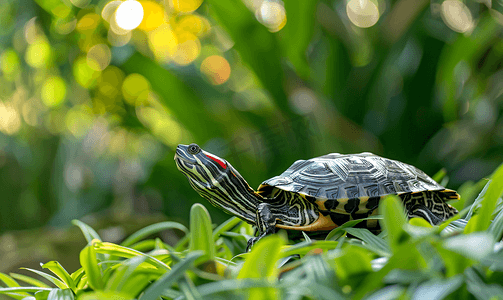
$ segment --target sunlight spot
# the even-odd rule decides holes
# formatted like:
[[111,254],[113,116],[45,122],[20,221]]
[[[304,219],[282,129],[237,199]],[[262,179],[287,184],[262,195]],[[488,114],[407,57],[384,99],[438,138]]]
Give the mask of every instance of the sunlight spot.
[[60,105],[65,100],[66,94],[66,83],[61,77],[57,76],[52,76],[47,79],[44,83],[41,89],[41,98],[43,103],[48,107],[55,107]]
[[96,71],[101,71],[105,69],[110,63],[111,59],[111,52],[107,45],[103,44],[98,44],[91,47],[87,54],[86,61],[90,68]]
[[276,32],[280,30],[285,26],[287,21],[285,8],[281,3],[270,1],[263,1],[260,8],[257,12],[257,19],[272,32]]
[[98,15],[94,13],[89,13],[85,15],[77,22],[76,28],[79,32],[83,33],[90,32],[94,31],[97,27],[100,21],[99,15]]
[[207,76],[211,83],[215,85],[219,85],[225,83],[229,79],[231,72],[231,68],[228,62],[224,57],[216,55],[212,55],[204,59],[200,67],[201,72]]
[[12,135],[17,133],[21,127],[21,119],[19,114],[15,108],[9,103],[4,103],[0,101],[0,131],[8,135]]
[[15,76],[19,73],[20,67],[20,63],[19,58],[15,50],[11,49],[8,49],[1,54],[0,59],[0,69],[4,74],[5,78],[9,80],[13,80]]
[[124,98],[126,102],[132,105],[139,104],[148,100],[149,93],[150,89],[150,85],[147,79],[139,74],[135,73],[127,76],[123,82],[122,87],[122,91]]
[[379,19],[379,12],[378,8],[375,3],[369,0],[349,0],[346,7],[346,11],[349,19],[355,25],[362,28],[367,28],[372,26],[376,24]]
[[66,127],[71,134],[78,138],[84,136],[88,132],[91,127],[93,123],[93,117],[92,112],[89,107],[85,106],[76,107],[72,108],[66,115],[65,121]]
[[177,50],[178,44],[178,39],[174,32],[170,28],[168,24],[163,24],[155,30],[149,33],[149,46],[152,52],[158,61],[163,62],[168,62],[175,54]]
[[470,11],[466,5],[462,2],[454,0],[447,0],[442,3],[441,8],[441,16],[446,25],[451,29],[455,31],[460,33],[469,32],[473,29],[474,25],[472,15]]
[[176,30],[186,31],[190,32],[197,36],[200,36],[206,33],[210,30],[211,26],[208,20],[203,17],[196,15],[192,14],[181,17],[176,26]]
[[173,57],[173,61],[179,65],[187,65],[194,61],[199,55],[201,50],[200,40],[193,34],[189,32],[185,31],[177,31],[178,44],[177,51]]
[[120,4],[115,13],[115,20],[120,28],[127,30],[132,30],[139,26],[142,21],[143,17],[143,8],[139,1],[133,0],[126,0]]
[[84,57],[80,57],[75,60],[73,67],[73,74],[75,79],[79,84],[85,88],[89,88],[93,85],[100,74],[100,72],[93,69],[86,63],[87,59]]
[[101,13],[102,18],[109,23],[110,23],[111,19],[115,13],[117,9],[122,2],[123,1],[117,0],[113,1],[112,1],[106,4]]
[[70,0],[71,3],[75,6],[80,8],[84,8],[89,4],[90,0]]
[[37,68],[42,68],[48,66],[50,62],[51,54],[51,48],[49,43],[43,39],[38,39],[37,41],[29,45],[25,55],[25,59],[28,64],[32,67]]
[[175,10],[182,13],[189,13],[194,11],[198,8],[199,8],[203,1],[204,0],[173,0],[169,2]]
[[140,2],[143,7],[144,12],[144,16],[142,21],[138,27],[140,29],[145,31],[149,31],[153,30],[157,28],[166,22],[165,13],[163,7],[159,4],[155,2],[151,1],[142,1]]

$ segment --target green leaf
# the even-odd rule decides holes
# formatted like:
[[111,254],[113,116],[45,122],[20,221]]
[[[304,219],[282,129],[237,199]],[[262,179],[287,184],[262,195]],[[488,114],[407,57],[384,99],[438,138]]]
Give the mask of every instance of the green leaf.
[[199,293],[191,279],[186,275],[188,274],[184,274],[178,281],[178,285],[180,289],[183,293],[184,295],[187,299],[196,300],[203,300],[203,299]]
[[426,294],[429,300],[438,300],[445,299],[448,295],[452,293],[459,288],[460,288],[463,283],[463,275],[459,275],[445,280],[435,278],[421,284],[415,289],[412,299],[418,299],[425,298]]
[[493,236],[494,240],[501,240],[503,233],[503,210],[501,210],[490,225],[488,230]]
[[136,256],[146,256],[147,260],[146,261],[152,265],[161,269],[168,270],[170,269],[168,265],[157,259],[156,258],[138,251],[133,249],[111,243],[105,242],[93,242],[93,246],[96,252],[101,253],[108,254],[121,257],[130,258]]
[[334,258],[335,266],[336,273],[339,279],[348,281],[351,277],[368,273],[372,271],[370,253],[364,249],[355,245],[348,245]]
[[[246,259],[236,279],[253,278],[267,278],[271,280],[277,278],[278,271],[277,262],[281,256],[281,248],[284,243],[283,239],[278,235],[274,234],[265,237],[259,240],[253,247]],[[277,292],[275,289],[267,288],[254,288],[249,291],[249,299],[273,299],[277,297]]]
[[[121,263],[110,279],[107,281],[105,290],[109,291],[113,291],[122,292],[123,294],[127,294],[123,289],[123,288],[139,265],[146,261],[147,257],[145,256],[135,256]],[[133,297],[135,295],[130,295]]]
[[78,226],[81,230],[88,243],[92,243],[90,242],[94,239],[101,241],[101,239],[95,230],[91,227],[85,223],[79,220],[75,219],[73,221],[72,219],[72,224]]
[[14,273],[10,273],[10,276],[16,279],[27,283],[30,285],[40,287],[48,288],[50,287],[46,284],[38,280],[28,276],[20,274]]
[[285,1],[284,4],[288,20],[284,28],[278,32],[282,46],[282,48],[288,58],[295,68],[297,74],[306,80],[309,76],[310,70],[307,61],[307,49],[312,38],[315,22],[317,1]]
[[47,300],[74,300],[74,296],[71,289],[63,289],[61,290],[57,289],[53,289],[49,294]]
[[501,164],[496,170],[493,174],[486,193],[482,202],[480,210],[478,214],[479,216],[475,224],[474,231],[483,231],[487,230],[490,224],[492,219],[492,215],[495,209],[497,201],[501,196],[503,192],[503,164]]
[[396,196],[390,195],[381,200],[379,206],[380,214],[383,215],[382,227],[388,231],[388,243],[391,250],[395,253],[400,244],[408,241],[410,237],[407,232],[404,231],[404,226],[407,222],[404,208],[400,199]]
[[203,251],[194,251],[196,252],[191,252],[180,262],[174,265],[171,271],[167,272],[158,279],[151,285],[147,288],[139,300],[156,300],[161,295],[164,290],[168,288],[182,276],[188,268],[192,266],[196,259],[197,259],[203,255]]
[[103,283],[101,271],[100,267],[98,266],[98,262],[96,256],[96,252],[93,246],[91,245],[85,247],[80,253],[80,263],[84,270],[87,276],[87,280],[91,288],[95,290],[102,290],[104,285]]
[[466,235],[460,235],[448,238],[443,243],[444,248],[460,254],[468,258],[476,260],[480,260],[493,252],[494,245],[494,241],[493,237],[490,233],[484,232],[479,232]]
[[184,233],[188,233],[188,229],[183,225],[179,223],[175,222],[162,222],[150,225],[139,230],[131,235],[120,244],[127,247],[155,233],[165,230],[174,228],[183,231]]
[[213,238],[215,242],[218,239],[222,233],[229,230],[241,222],[242,222],[242,220],[236,217],[232,217],[217,227],[213,232]]
[[290,246],[285,246],[282,251],[282,256],[284,257],[297,254],[303,256],[315,249],[330,250],[334,249],[338,246],[339,242],[335,241],[314,241],[310,242],[306,241]]
[[325,240],[335,240],[342,235],[342,234],[345,230],[345,228],[349,228],[353,227],[363,221],[370,220],[382,220],[382,216],[368,216],[370,217],[359,219],[349,221],[338,227],[334,229],[326,236]]
[[[40,271],[28,268],[21,268],[35,273],[43,277],[54,284],[61,289],[65,289],[70,288],[62,281],[53,276]],[[41,289],[43,289],[42,287]]]
[[3,273],[0,273],[0,280],[2,280],[8,288],[9,287],[18,287],[20,286],[14,279],[7,275]]
[[212,225],[210,216],[207,210],[204,206],[199,203],[195,203],[191,208],[190,215],[190,235],[191,235],[189,247],[190,251],[201,250],[205,252],[207,256],[205,259],[214,259],[215,255],[215,245],[212,232]]
[[123,295],[115,291],[111,292],[103,291],[98,291],[96,292],[92,292],[79,295],[78,300],[128,300],[132,300],[135,298],[130,297],[127,295]]
[[446,170],[445,168],[441,168],[436,174],[432,176],[432,179],[438,183],[440,183],[442,180],[447,174]]
[[75,291],[76,287],[76,286],[73,280],[68,272],[63,268],[59,262],[55,261],[51,261],[41,265],[42,268],[48,269],[60,278],[71,290]]
[[379,255],[386,256],[390,256],[392,253],[386,241],[378,237],[371,233],[368,229],[362,228],[346,228],[345,230],[350,234],[360,239],[366,243],[361,246],[372,251]]

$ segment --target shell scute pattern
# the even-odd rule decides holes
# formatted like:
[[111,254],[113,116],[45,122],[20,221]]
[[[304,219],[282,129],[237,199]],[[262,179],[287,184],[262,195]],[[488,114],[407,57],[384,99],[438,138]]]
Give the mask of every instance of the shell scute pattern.
[[280,175],[263,182],[257,190],[265,196],[279,190],[311,196],[317,198],[316,202],[320,209],[348,214],[364,213],[373,211],[377,207],[380,197],[390,194],[397,194],[414,193],[426,191],[440,191],[445,189],[420,170],[408,164],[378,156],[371,153],[366,152],[359,154],[344,155],[337,153],[329,154],[308,160],[298,160],[284,172]]

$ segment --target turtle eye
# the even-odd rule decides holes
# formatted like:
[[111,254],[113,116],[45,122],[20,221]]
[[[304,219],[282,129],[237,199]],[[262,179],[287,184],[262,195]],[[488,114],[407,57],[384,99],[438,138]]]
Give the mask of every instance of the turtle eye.
[[198,145],[193,143],[188,146],[187,151],[188,153],[194,155],[200,152],[201,149],[200,148]]

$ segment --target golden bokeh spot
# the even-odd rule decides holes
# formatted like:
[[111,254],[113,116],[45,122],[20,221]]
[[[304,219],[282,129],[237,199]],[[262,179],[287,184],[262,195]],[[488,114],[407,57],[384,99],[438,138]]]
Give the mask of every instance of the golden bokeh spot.
[[117,0],[109,2],[108,2],[103,9],[101,13],[102,18],[109,23],[110,23],[111,19],[119,6],[122,2],[123,1]]
[[79,138],[83,136],[88,132],[91,127],[93,123],[93,116],[92,111],[89,107],[85,106],[79,106],[73,108],[66,113],[65,121],[66,127],[69,132],[76,137]]
[[33,17],[33,18],[26,22],[24,26],[24,36],[28,44],[31,44],[38,40],[42,34],[42,33],[36,22],[37,17]]
[[100,74],[100,72],[92,69],[86,62],[86,57],[80,57],[76,59],[73,65],[73,74],[75,79],[79,84],[85,88],[90,88],[95,84],[96,80]]
[[8,135],[13,135],[17,133],[20,129],[22,124],[20,116],[17,110],[9,103],[4,103],[0,101],[0,131]]
[[89,13],[80,18],[80,19],[77,23],[76,27],[77,31],[81,32],[82,33],[88,33],[94,31],[97,27],[100,21],[100,16],[94,13]]
[[90,0],[70,0],[71,3],[75,6],[80,8],[84,8],[85,7],[89,4]]
[[114,66],[109,66],[103,71],[98,79],[97,83],[98,87],[98,92],[103,96],[110,99],[114,99],[119,96],[121,87],[125,76],[122,70]]
[[209,21],[203,17],[198,15],[191,14],[187,15],[181,17],[178,21],[176,27],[177,31],[186,31],[191,33],[197,36],[200,36],[208,32],[211,27]]
[[154,135],[158,137],[166,144],[172,147],[174,147],[181,142],[182,132],[183,129],[180,124],[164,113],[160,112],[154,108],[150,107],[146,107],[138,106],[136,112],[140,121],[147,127],[151,129]]
[[87,54],[86,60],[88,65],[94,70],[99,71],[103,70],[110,64],[111,58],[111,52],[108,46],[104,44],[98,44],[91,47]]
[[144,13],[141,3],[135,0],[126,0],[121,3],[115,12],[115,21],[119,27],[125,30],[132,30],[139,26],[142,21]]
[[122,91],[124,98],[129,105],[134,105],[142,103],[149,101],[148,100],[150,89],[150,85],[147,79],[141,75],[135,73],[127,76],[123,82],[122,87]]
[[45,39],[39,39],[28,46],[27,50],[25,54],[25,59],[28,64],[32,67],[36,68],[40,68],[47,67],[50,63],[52,53],[50,45]]
[[4,51],[1,56],[0,59],[0,68],[4,75],[6,79],[11,80],[13,80],[15,76],[19,73],[20,69],[20,63],[19,58],[15,50],[11,49],[7,49],[9,50]]
[[185,13],[189,13],[194,11],[199,8],[203,1],[204,0],[170,0],[170,3],[173,8],[178,12]]
[[112,46],[119,47],[126,45],[131,39],[132,37],[132,32],[130,31],[124,34],[118,34],[113,31],[114,30],[109,30],[108,32],[107,39]]
[[379,11],[377,5],[373,2],[369,0],[349,0],[346,7],[346,12],[349,19],[354,25],[362,28],[366,28],[370,27],[374,25],[378,22],[380,16]]
[[441,16],[445,24],[451,29],[457,32],[463,33],[471,31],[474,27],[474,23],[472,15],[468,8],[463,2],[454,0],[447,0],[442,3],[441,8]]
[[199,39],[192,33],[185,31],[178,31],[176,32],[178,39],[178,45],[176,53],[173,57],[173,61],[179,65],[187,65],[193,62],[199,56],[201,49],[201,45]]
[[62,78],[58,76],[51,76],[46,80],[42,86],[41,91],[41,98],[43,103],[48,107],[54,107],[58,106],[63,103],[65,99],[67,91],[66,84]]
[[144,12],[144,16],[142,21],[138,27],[140,29],[146,31],[151,31],[157,28],[166,22],[165,12],[162,6],[156,2],[150,1],[139,1],[143,7]]
[[170,28],[168,24],[163,24],[155,30],[150,32],[148,41],[150,49],[158,61],[165,62],[169,61],[175,54],[177,50],[178,44],[178,39],[174,32]]
[[55,6],[51,11],[51,13],[55,16],[59,18],[66,18],[72,12],[72,8],[62,3],[59,3],[61,4]]
[[264,25],[272,32],[276,32],[280,30],[285,26],[287,21],[285,9],[283,5],[277,2],[267,1],[263,1],[257,13],[259,17],[259,21]]
[[66,35],[72,32],[76,27],[77,21],[75,17],[70,17],[72,18],[66,19],[58,18],[53,24],[54,29],[57,33],[62,35]]
[[212,84],[217,85],[223,84],[229,79],[231,72],[230,64],[228,62],[224,57],[215,55],[205,58],[201,64],[200,69],[203,74],[205,74]]

